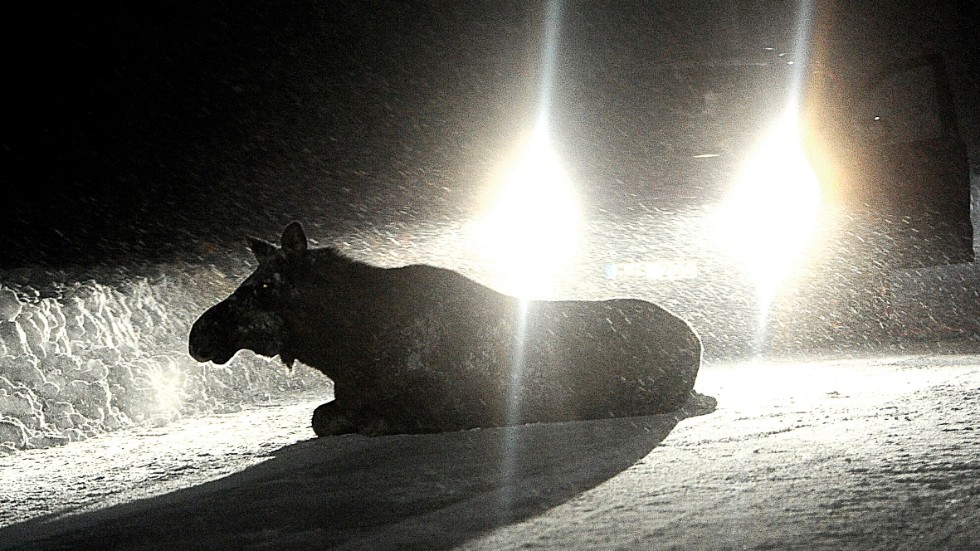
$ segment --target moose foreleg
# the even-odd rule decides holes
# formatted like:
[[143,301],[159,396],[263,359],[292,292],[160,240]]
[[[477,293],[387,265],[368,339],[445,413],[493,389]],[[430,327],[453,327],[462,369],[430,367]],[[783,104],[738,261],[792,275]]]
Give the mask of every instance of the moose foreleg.
[[316,435],[321,437],[326,436],[337,435],[357,432],[357,427],[351,419],[348,413],[338,406],[336,400],[321,405],[316,408],[312,417],[312,427]]
[[388,423],[383,419],[377,416],[363,413],[356,415],[338,405],[336,400],[318,406],[313,414],[312,427],[317,436],[328,436],[352,433],[358,433],[370,436],[377,436],[391,433]]

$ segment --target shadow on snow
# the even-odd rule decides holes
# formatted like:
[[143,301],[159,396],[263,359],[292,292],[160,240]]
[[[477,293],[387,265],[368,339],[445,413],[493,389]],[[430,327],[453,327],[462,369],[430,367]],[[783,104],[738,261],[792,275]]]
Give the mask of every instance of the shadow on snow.
[[650,453],[683,418],[713,412],[715,399],[698,395],[684,411],[662,415],[444,433],[370,438],[355,435],[307,440],[277,450],[269,460],[222,479],[160,496],[57,520],[35,519],[0,530],[0,540],[12,543],[14,549],[203,548],[234,548],[274,546],[278,548],[411,548],[442,549],[459,545],[492,529],[531,518],[572,499],[614,477]]

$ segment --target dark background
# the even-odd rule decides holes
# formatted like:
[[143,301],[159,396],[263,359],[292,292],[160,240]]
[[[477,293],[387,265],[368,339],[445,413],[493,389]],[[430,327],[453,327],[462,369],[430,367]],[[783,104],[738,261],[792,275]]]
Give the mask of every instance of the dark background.
[[[257,232],[343,200],[361,205],[375,180],[389,182],[411,147],[428,152],[439,147],[443,118],[431,112],[421,121],[431,81],[417,77],[411,64],[427,63],[413,38],[433,30],[414,28],[411,18],[390,7],[367,12],[330,3],[269,3],[265,5],[71,8],[67,11],[32,13],[12,24],[5,50],[17,53],[7,79],[11,92],[3,122],[4,178],[10,191],[3,223],[3,262],[101,261],[112,257],[153,257],[170,255],[204,236],[221,241],[246,228]],[[419,130],[408,141],[408,129]]]
[[[121,3],[90,7],[33,6],[3,22],[5,102],[0,121],[0,155],[4,205],[0,219],[0,267],[75,264],[103,265],[199,258],[223,247],[239,247],[244,233],[272,236],[290,220],[300,219],[324,235],[348,226],[394,218],[431,219],[469,215],[489,172],[504,158],[535,116],[546,5],[527,2],[306,2],[298,1],[148,5]],[[553,108],[554,128],[573,179],[583,183],[587,209],[624,207],[657,171],[658,146],[671,123],[658,115],[646,67],[666,61],[679,63],[755,55],[763,45],[791,49],[796,2],[688,3],[564,2]],[[969,1],[929,5],[926,21],[914,13],[887,30],[843,14],[840,26],[860,35],[900,34],[937,27],[949,30],[949,38],[925,37],[952,51],[956,70],[973,67],[975,9]],[[961,99],[976,89],[976,79],[958,80]],[[964,120],[975,120],[976,107],[967,106]]]
[[267,236],[294,218],[329,225],[332,217],[380,216],[379,210],[416,212],[441,205],[491,158],[498,143],[530,115],[541,12],[523,3],[496,6],[488,18],[477,5],[461,13],[437,4],[382,6],[378,3],[250,2],[235,4],[101,7],[40,10],[7,21],[4,47],[13,63],[7,69],[7,98],[2,123],[3,178],[7,188],[0,241],[2,263],[116,262],[135,259],[163,259],[209,240],[220,244],[241,239],[245,231]]

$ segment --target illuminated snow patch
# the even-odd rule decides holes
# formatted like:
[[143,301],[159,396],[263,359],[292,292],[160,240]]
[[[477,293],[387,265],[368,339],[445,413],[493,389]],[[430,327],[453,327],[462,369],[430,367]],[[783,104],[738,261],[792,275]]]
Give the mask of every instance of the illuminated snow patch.
[[278,361],[243,352],[225,366],[197,363],[186,353],[188,329],[198,314],[229,292],[236,279],[207,269],[187,266],[166,269],[168,276],[151,279],[140,277],[114,287],[92,281],[58,284],[52,298],[43,298],[31,287],[0,288],[0,453],[62,444],[132,425],[161,425],[184,416],[227,411],[285,391],[329,387],[329,379],[302,365],[290,373]]

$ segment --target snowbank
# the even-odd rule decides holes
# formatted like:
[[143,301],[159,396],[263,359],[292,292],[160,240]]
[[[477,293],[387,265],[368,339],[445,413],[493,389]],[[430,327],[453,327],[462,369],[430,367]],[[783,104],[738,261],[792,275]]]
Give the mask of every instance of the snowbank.
[[42,293],[27,285],[0,287],[0,453],[59,445],[131,425],[161,425],[184,416],[233,411],[243,404],[264,400],[280,392],[323,388],[326,396],[332,383],[316,371],[298,364],[292,374],[279,362],[243,352],[225,366],[197,363],[186,353],[188,331],[197,315],[231,291],[239,279],[212,267],[183,267],[160,276],[128,278],[118,283],[106,284],[91,280],[68,284],[54,283]]

